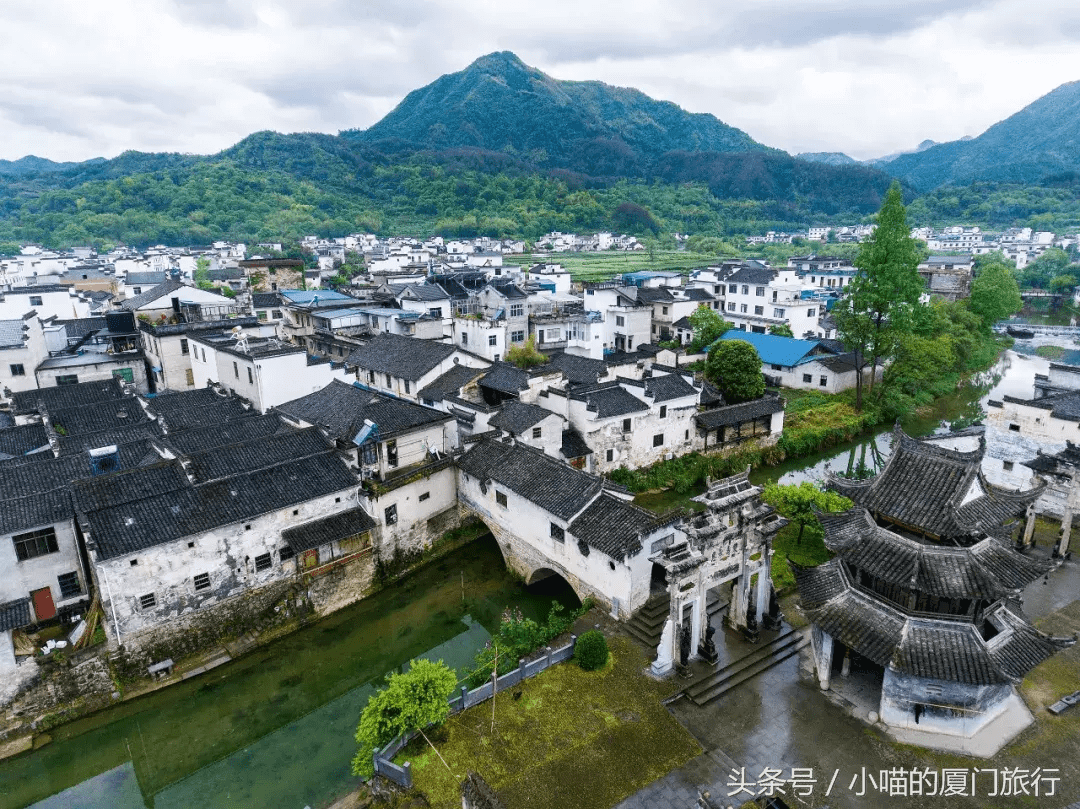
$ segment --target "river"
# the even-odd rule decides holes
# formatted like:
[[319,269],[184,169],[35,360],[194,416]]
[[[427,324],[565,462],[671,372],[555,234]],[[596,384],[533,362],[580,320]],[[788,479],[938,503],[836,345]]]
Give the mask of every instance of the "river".
[[387,672],[397,671],[413,657],[441,659],[460,673],[495,630],[502,610],[512,604],[529,617],[544,619],[554,599],[571,608],[579,603],[568,585],[556,576],[527,589],[506,571],[497,545],[489,535],[426,567],[376,595],[211,672],[52,730],[53,741],[39,749],[0,763],[0,808],[32,806],[36,809],[165,809],[257,807],[261,809],[299,809],[326,805],[358,785],[348,768],[355,749],[353,737],[361,709]]
[[[49,745],[0,763],[0,809],[31,806],[36,809],[223,808],[297,809],[324,806],[357,785],[348,768],[355,747],[352,737],[362,707],[383,676],[417,657],[441,658],[460,672],[496,628],[501,609],[512,604],[531,617],[544,618],[554,598],[568,606],[578,603],[568,585],[557,576],[528,589],[506,572],[497,546],[489,536],[423,569],[381,593],[202,676],[55,729]],[[902,425],[912,435],[925,435],[947,423],[977,418],[989,398],[1007,395],[1031,397],[1035,373],[1047,373],[1049,362],[1030,353],[1031,347],[1018,340],[1016,350],[1005,351],[993,368]],[[754,482],[821,480],[827,467],[839,472],[863,458],[867,464],[889,453],[889,427],[817,455],[752,472]]]

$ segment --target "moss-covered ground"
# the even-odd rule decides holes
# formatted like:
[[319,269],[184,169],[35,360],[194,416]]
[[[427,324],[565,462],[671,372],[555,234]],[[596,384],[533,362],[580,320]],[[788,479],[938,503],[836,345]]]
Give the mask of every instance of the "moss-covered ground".
[[634,504],[660,515],[668,514],[673,511],[681,510],[704,511],[706,507],[703,503],[693,501],[692,498],[704,494],[705,488],[704,483],[697,483],[691,487],[689,491],[682,493],[673,488],[639,494],[634,497]]
[[560,664],[496,697],[493,727],[491,701],[450,718],[432,741],[446,763],[421,738],[405,749],[397,761],[411,760],[415,786],[426,794],[433,807],[460,807],[459,783],[469,769],[480,773],[499,794],[505,804],[516,809],[605,809],[702,752],[698,744],[659,702],[666,690],[642,674],[647,663],[637,646],[624,637],[609,637],[611,656],[606,667],[596,672],[585,672],[572,662]]
[[781,594],[793,591],[795,587],[795,579],[787,560],[791,560],[800,566],[809,567],[816,566],[830,559],[833,555],[825,548],[823,532],[819,525],[808,523],[799,541],[799,528],[797,524],[790,523],[779,531],[773,542],[774,555],[772,561],[772,577],[774,585]]

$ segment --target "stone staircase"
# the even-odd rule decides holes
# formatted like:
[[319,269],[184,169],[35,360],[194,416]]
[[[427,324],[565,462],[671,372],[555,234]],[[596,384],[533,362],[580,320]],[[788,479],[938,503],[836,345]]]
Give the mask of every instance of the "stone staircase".
[[[632,615],[626,625],[628,632],[650,650],[655,651],[660,642],[664,624],[668,616],[670,605],[670,596],[666,590],[655,592],[639,610]],[[706,607],[710,619],[728,605],[715,592],[708,592]]]
[[684,689],[683,694],[698,706],[706,705],[718,699],[732,689],[794,655],[809,643],[809,639],[803,632],[795,630],[785,625],[780,634],[771,641],[747,655],[720,668]]

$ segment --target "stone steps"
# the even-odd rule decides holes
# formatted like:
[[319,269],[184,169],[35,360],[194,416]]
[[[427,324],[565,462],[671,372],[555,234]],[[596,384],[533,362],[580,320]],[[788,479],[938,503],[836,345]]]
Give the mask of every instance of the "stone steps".
[[[668,617],[670,606],[670,598],[667,591],[653,595],[626,623],[627,632],[648,648],[655,649],[660,643],[664,625]],[[728,605],[717,594],[710,592],[707,597],[706,609],[710,619]]]
[[740,659],[726,665],[699,681],[684,689],[683,693],[698,706],[709,704],[739,685],[796,654],[810,642],[804,634],[789,627],[780,635],[761,648]]

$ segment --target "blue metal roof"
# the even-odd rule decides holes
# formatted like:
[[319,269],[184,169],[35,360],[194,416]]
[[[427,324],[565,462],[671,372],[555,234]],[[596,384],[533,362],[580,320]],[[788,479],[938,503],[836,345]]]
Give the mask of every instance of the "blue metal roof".
[[321,302],[334,300],[349,301],[355,302],[356,298],[330,290],[319,289],[317,290],[282,290],[278,293],[290,302],[297,304],[309,304],[316,299]]
[[742,340],[754,346],[764,365],[774,364],[791,367],[810,360],[809,353],[819,345],[818,340],[805,340],[769,334],[760,334],[731,329],[722,336],[720,340]]

